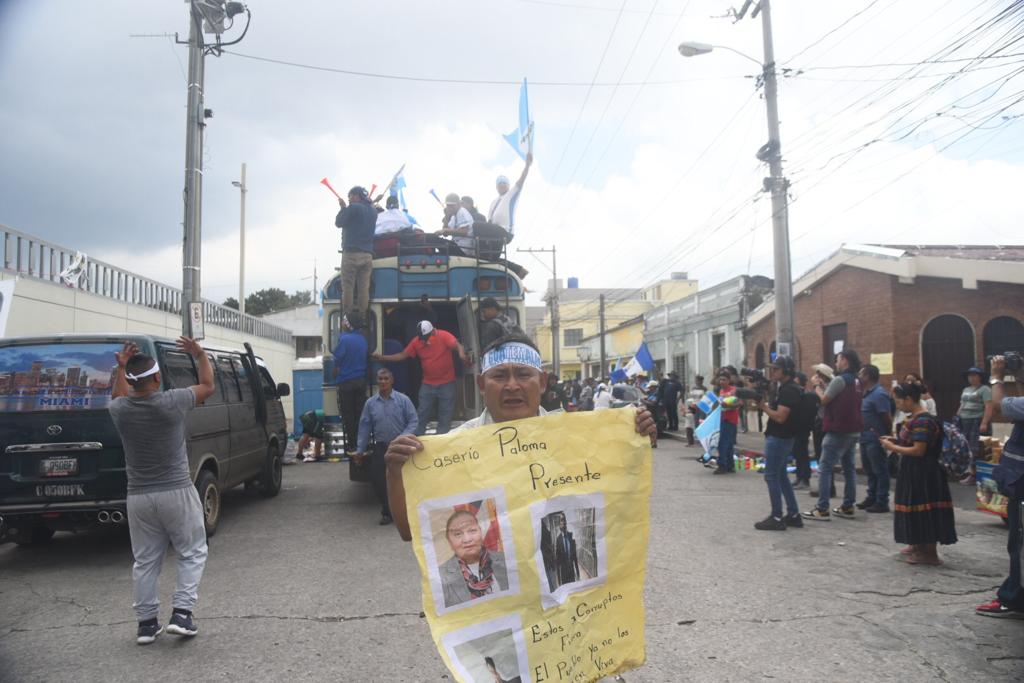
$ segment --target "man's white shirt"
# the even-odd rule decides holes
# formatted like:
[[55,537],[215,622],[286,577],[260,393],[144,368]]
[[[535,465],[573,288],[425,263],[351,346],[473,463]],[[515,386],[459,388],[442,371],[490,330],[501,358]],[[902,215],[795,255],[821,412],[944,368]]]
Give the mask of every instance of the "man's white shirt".
[[515,210],[522,187],[521,185],[517,184],[511,187],[504,195],[499,195],[491,204],[488,216],[488,221],[495,224],[499,225],[507,230],[510,235],[514,234],[514,218]]

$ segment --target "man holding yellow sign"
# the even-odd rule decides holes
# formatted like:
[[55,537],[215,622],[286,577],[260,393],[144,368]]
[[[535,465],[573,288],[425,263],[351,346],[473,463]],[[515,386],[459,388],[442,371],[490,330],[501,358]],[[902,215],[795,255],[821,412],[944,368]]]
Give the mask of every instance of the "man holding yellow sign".
[[396,527],[404,540],[411,541],[423,576],[424,610],[440,653],[458,680],[491,683],[497,670],[504,680],[543,681],[594,681],[641,665],[645,659],[642,597],[649,521],[648,506],[651,487],[650,446],[656,435],[655,421],[647,410],[547,415],[539,403],[546,380],[539,353],[529,338],[512,336],[496,340],[482,354],[478,387],[485,399],[485,412],[448,435],[421,438],[406,434],[392,441],[386,454],[388,494]]

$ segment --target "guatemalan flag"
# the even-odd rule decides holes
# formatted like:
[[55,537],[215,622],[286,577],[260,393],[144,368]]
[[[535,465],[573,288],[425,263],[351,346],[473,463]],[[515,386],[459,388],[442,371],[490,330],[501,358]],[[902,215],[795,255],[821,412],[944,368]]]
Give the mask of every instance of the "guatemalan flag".
[[633,358],[625,368],[626,376],[631,377],[643,373],[649,373],[654,367],[654,361],[645,342],[643,342]]
[[705,461],[710,459],[712,451],[717,449],[719,440],[721,420],[721,409],[715,409],[697,428],[693,434],[698,438],[705,450]]
[[697,404],[697,408],[706,415],[709,415],[719,401],[718,396],[709,390],[702,399]]
[[527,155],[533,149],[533,123],[530,119],[529,112],[527,88],[527,82],[524,77],[520,93],[518,113],[518,127],[503,137],[524,161]]

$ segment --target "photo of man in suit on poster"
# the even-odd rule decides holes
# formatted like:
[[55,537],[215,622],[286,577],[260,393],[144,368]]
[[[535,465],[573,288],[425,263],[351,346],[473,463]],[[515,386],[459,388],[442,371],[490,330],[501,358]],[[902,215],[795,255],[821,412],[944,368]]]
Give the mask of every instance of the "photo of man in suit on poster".
[[603,582],[605,570],[603,527],[603,508],[601,496],[569,496],[547,500],[531,509],[538,540],[537,561],[542,573],[541,578],[542,600],[546,605],[561,604],[568,594]]

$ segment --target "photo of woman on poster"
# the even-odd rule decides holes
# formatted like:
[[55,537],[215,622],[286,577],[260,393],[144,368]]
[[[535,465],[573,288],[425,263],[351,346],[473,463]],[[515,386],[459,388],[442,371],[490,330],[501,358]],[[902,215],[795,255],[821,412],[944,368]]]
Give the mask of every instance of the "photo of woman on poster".
[[504,554],[499,550],[488,549],[484,542],[484,535],[476,515],[467,509],[460,509],[450,515],[445,526],[445,536],[453,555],[439,567],[445,606],[448,607],[508,589],[508,579]]
[[454,670],[461,676],[460,680],[476,683],[520,683],[531,680],[521,622],[517,615],[507,615],[498,619],[473,625],[446,635],[443,640],[443,646],[449,657]]
[[426,501],[418,506],[423,547],[435,609],[440,613],[469,607],[491,599],[520,592],[514,549],[504,493],[499,489],[487,489]]

